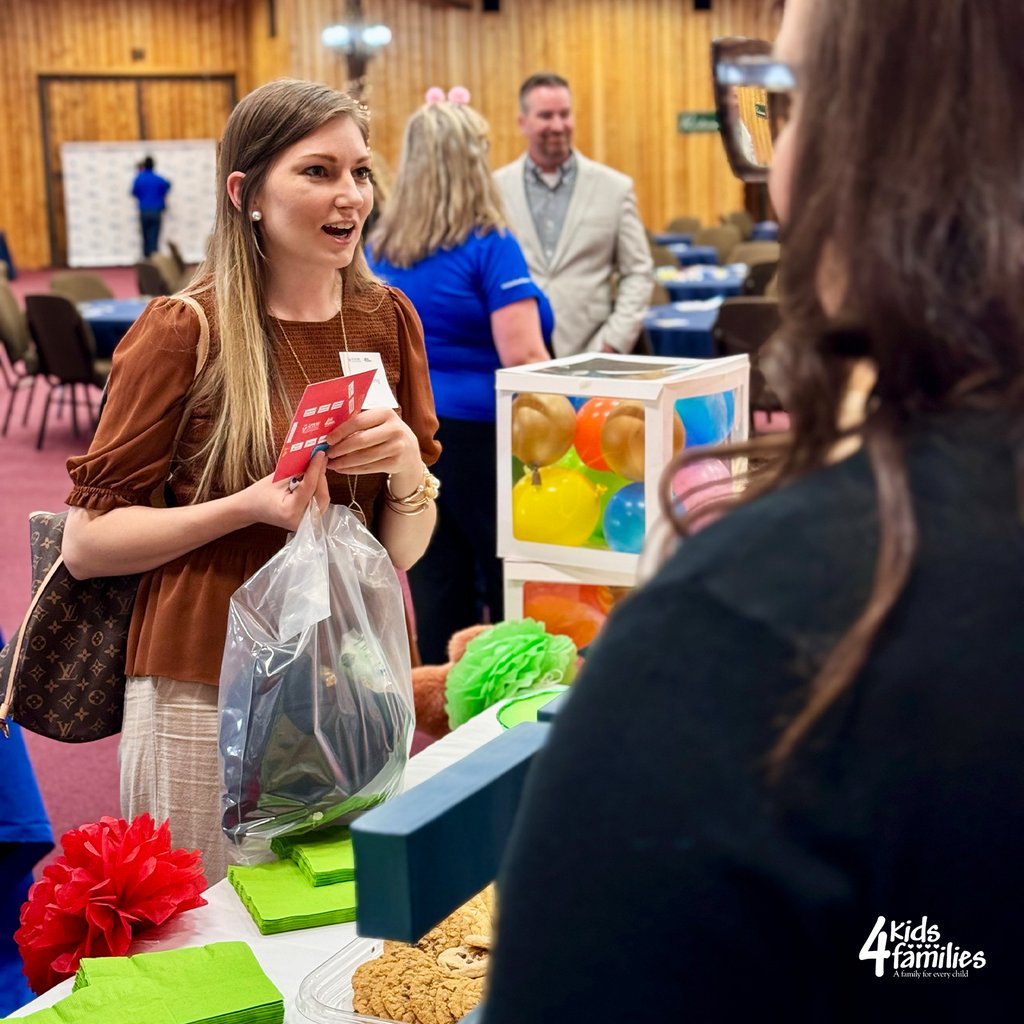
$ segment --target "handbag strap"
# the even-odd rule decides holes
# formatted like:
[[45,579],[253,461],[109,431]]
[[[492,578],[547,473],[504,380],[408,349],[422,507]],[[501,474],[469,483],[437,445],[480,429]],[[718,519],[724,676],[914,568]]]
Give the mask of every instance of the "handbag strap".
[[172,297],[172,301],[179,301],[191,308],[198,318],[200,329],[200,334],[197,344],[197,358],[192,384],[187,395],[182,415],[171,448],[171,458],[169,464],[171,470],[165,483],[165,499],[173,473],[173,466],[179,443],[195,406],[196,398],[193,387],[206,365],[209,356],[210,336],[208,319],[203,308],[197,300],[190,295],[180,294]]
[[[0,730],[5,738],[10,738],[8,719],[14,695],[17,668],[30,619],[46,591],[48,585],[56,572],[64,563],[63,554],[59,554],[33,594],[30,604],[12,643],[14,644],[8,664],[9,668],[6,688],[0,706]],[[197,345],[197,360],[192,385],[206,366],[209,354],[209,322],[202,307],[192,296],[178,295],[173,298],[187,305],[196,313],[200,327],[200,335]],[[179,442],[193,410],[195,399],[191,385],[171,449],[171,463],[173,463]]]
[[33,613],[45,594],[46,587],[63,562],[63,556],[59,554],[34,593],[28,609],[13,641],[14,645],[9,662],[8,680],[3,700],[0,704],[0,730],[5,738],[9,738],[10,734],[8,722],[9,711],[12,703],[15,683],[15,674],[26,633],[26,627]]

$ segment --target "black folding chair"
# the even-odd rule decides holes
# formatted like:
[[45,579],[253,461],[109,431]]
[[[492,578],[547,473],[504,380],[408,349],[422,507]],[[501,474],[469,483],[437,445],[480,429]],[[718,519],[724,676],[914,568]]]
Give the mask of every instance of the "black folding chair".
[[29,332],[25,316],[5,279],[0,278],[0,375],[9,391],[8,401],[1,434],[6,437],[17,395],[28,388],[23,415],[23,424],[27,422],[30,407],[38,372],[38,360]]
[[717,356],[745,354],[750,358],[751,366],[749,394],[751,415],[756,409],[769,414],[783,410],[782,403],[766,381],[759,365],[759,351],[779,327],[778,300],[762,297],[737,297],[724,300],[712,332]]
[[748,296],[760,297],[766,295],[769,286],[777,274],[778,268],[778,260],[771,260],[751,263],[747,276],[744,281],[744,294]]
[[[26,310],[29,327],[39,358],[39,372],[49,388],[44,405],[36,447],[42,449],[50,404],[55,390],[59,389],[61,398],[67,397],[71,407],[72,428],[76,437],[80,434],[77,411],[79,401],[84,401],[94,428],[98,414],[90,400],[89,387],[104,388],[110,369],[110,360],[97,360],[86,326],[72,301],[58,295],[28,295],[26,299]],[[80,395],[78,385],[85,385]]]

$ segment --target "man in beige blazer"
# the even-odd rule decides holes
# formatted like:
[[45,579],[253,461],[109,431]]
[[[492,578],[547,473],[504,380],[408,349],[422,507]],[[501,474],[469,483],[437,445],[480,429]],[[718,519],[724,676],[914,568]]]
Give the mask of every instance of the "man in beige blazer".
[[531,75],[520,88],[518,124],[527,141],[527,153],[494,172],[514,230],[534,279],[550,300],[555,312],[553,347],[557,357],[586,351],[631,352],[637,340],[653,289],[653,264],[644,227],[640,219],[631,178],[583,156],[572,148],[573,118],[568,81],[550,72]]

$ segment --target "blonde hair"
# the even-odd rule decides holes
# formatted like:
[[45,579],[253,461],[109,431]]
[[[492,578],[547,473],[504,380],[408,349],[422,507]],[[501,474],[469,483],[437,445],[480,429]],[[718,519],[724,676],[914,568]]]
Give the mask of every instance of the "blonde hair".
[[[218,352],[197,386],[196,403],[208,403],[217,411],[212,435],[195,457],[203,463],[195,501],[214,497],[215,486],[222,486],[227,493],[235,493],[272,470],[274,451],[271,409],[271,380],[281,381],[274,371],[273,335],[264,303],[269,270],[260,250],[259,226],[250,216],[268,175],[280,153],[337,117],[350,117],[367,143],[369,136],[368,111],[349,96],[319,83],[281,78],[255,89],[237,105],[227,122],[218,157],[218,197],[215,224],[205,260],[187,293],[195,296],[214,291]],[[340,271],[345,295],[360,294],[376,284],[360,247],[349,265]],[[240,209],[231,201],[226,184],[229,174],[241,171]]]
[[439,249],[460,246],[473,231],[505,230],[507,226],[505,211],[487,160],[489,126],[483,117],[467,105],[444,101],[424,104],[410,118],[404,133],[400,166],[387,206],[369,240],[375,257],[398,267],[409,267]]

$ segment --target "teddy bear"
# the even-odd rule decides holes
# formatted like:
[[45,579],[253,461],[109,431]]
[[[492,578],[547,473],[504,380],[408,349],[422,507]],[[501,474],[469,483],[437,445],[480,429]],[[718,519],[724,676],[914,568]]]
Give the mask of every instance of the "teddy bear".
[[438,739],[450,731],[446,702],[445,684],[449,670],[463,655],[469,642],[488,629],[488,625],[473,625],[457,631],[449,640],[447,648],[448,662],[442,665],[421,665],[412,669],[413,694],[417,728]]

